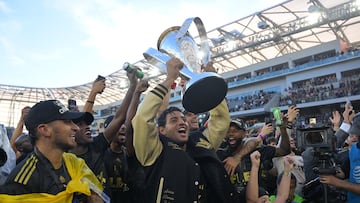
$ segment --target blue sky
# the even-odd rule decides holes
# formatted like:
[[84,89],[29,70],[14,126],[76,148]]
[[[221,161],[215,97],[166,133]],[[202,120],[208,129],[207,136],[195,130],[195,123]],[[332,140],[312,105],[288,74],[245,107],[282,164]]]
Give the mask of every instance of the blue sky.
[[244,0],[159,0],[155,1],[141,0],[0,0],[0,84],[35,87],[66,87],[80,85],[93,81],[98,74],[106,76],[120,69],[123,63],[127,61],[133,63],[143,58],[142,53],[150,47],[156,47],[156,43],[159,36],[165,29],[175,25],[180,25],[189,17],[200,17],[205,25],[207,31],[282,2],[284,0],[256,0],[252,1]]

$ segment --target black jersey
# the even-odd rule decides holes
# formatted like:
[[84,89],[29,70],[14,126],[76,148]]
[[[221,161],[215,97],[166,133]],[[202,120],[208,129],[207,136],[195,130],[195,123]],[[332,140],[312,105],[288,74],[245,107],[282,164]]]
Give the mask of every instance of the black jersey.
[[126,151],[124,147],[121,153],[117,153],[108,148],[105,153],[104,160],[105,167],[107,176],[107,185],[110,192],[111,200],[112,203],[119,202],[130,202],[129,192],[128,179],[128,167]]
[[54,169],[52,165],[48,159],[35,147],[33,152],[25,159],[16,166],[11,173],[2,187],[0,187],[0,193],[5,194],[3,193],[15,195],[18,194],[41,193],[56,194],[60,192],[65,190],[67,184],[71,179],[64,163],[62,165],[59,169]]
[[[236,191],[239,195],[241,200],[245,202],[246,200],[245,193],[246,195],[246,187],[250,177],[251,165],[250,153],[244,156],[240,163],[237,167],[234,174],[230,176],[230,180],[234,187]],[[267,177],[266,171],[269,170],[264,164],[270,162],[275,155],[276,148],[271,146],[262,145],[256,149],[260,152],[261,156],[261,163],[259,171],[259,185],[264,188],[266,188],[265,181]],[[226,148],[218,149],[217,153],[220,159],[223,160],[230,156],[234,155],[233,154],[229,147],[224,147]]]
[[103,134],[99,134],[98,136],[94,137],[94,138],[93,142],[89,145],[88,151],[86,153],[77,155],[77,157],[84,159],[86,163],[93,172],[97,177],[102,184],[106,187],[106,175],[104,163],[104,156],[105,152],[109,146],[108,142],[105,138]]

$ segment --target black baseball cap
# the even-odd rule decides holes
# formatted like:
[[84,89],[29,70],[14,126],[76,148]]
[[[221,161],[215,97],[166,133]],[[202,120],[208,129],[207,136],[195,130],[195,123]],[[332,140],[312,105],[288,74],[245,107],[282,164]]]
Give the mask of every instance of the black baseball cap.
[[246,124],[245,123],[242,119],[233,119],[235,120],[231,120],[230,125],[234,125],[236,127],[241,130],[246,130],[247,128]]
[[43,124],[44,124],[57,120],[66,120],[81,121],[83,118],[87,123],[91,123],[94,119],[92,115],[90,113],[86,112],[72,112],[59,101],[57,100],[44,100],[46,101],[41,101],[37,103],[32,107],[27,116],[25,120],[25,125],[26,127],[29,131],[35,129],[38,125]]

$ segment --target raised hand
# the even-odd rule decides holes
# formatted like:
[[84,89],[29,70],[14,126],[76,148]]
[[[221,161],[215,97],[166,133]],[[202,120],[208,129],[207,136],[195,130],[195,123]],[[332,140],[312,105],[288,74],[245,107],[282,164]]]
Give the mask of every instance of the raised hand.
[[333,111],[332,113],[332,117],[329,118],[329,119],[333,125],[333,130],[336,131],[340,128],[341,116],[339,111]]
[[177,58],[174,57],[169,60],[168,60],[166,64],[167,66],[167,78],[175,81],[179,76],[180,75],[179,71],[181,70],[184,65],[184,64]]
[[140,80],[136,87],[135,92],[140,93],[141,93],[147,90],[149,86],[148,80],[144,79],[142,80]]
[[294,105],[292,105],[288,107],[287,116],[286,114],[288,122],[293,122],[296,118],[297,114],[298,115],[300,111],[300,109],[299,109]]
[[105,81],[107,80],[105,79],[101,79],[99,80],[97,79],[93,82],[91,91],[92,91],[97,94],[101,94],[104,90],[106,86]]
[[259,151],[255,151],[251,153],[250,156],[252,166],[255,167],[259,168],[260,164],[260,159],[261,155]]

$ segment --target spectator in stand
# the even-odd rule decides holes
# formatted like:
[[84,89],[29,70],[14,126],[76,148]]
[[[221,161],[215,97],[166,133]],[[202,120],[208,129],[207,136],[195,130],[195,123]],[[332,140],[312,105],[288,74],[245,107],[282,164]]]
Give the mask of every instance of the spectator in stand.
[[39,102],[32,107],[25,120],[26,127],[34,139],[35,147],[33,152],[23,161],[16,166],[9,176],[5,183],[0,189],[0,193],[5,195],[0,195],[0,199],[5,202],[68,202],[79,201],[83,195],[88,202],[103,202],[100,197],[102,194],[102,186],[88,167],[83,160],[78,158],[72,154],[66,153],[69,149],[75,147],[76,143],[74,137],[79,128],[73,121],[83,117],[85,113],[75,112],[71,112],[62,104],[56,100],[49,100]]

